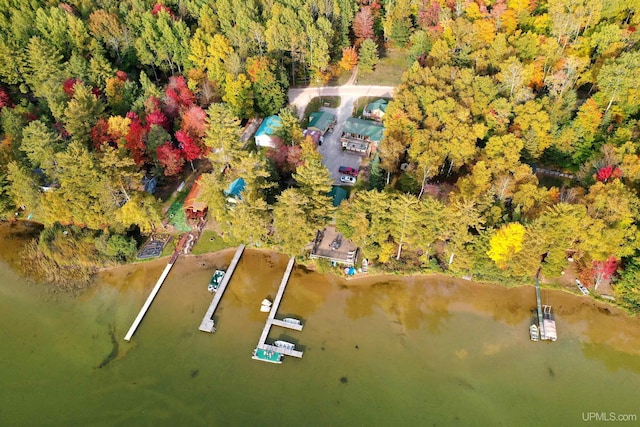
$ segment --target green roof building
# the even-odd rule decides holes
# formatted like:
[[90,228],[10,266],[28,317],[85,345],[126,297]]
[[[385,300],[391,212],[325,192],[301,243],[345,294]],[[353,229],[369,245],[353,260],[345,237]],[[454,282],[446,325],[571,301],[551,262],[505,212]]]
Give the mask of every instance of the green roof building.
[[309,119],[309,123],[307,128],[313,130],[317,130],[325,134],[328,130],[332,129],[336,122],[336,116],[330,113],[322,111],[318,111],[310,114]]
[[366,118],[377,120],[380,121],[385,114],[388,106],[388,101],[384,99],[379,99],[367,105],[363,111],[362,116]]
[[369,155],[375,152],[378,144],[382,140],[384,128],[380,123],[352,117],[347,119],[344,125],[340,139],[344,150],[351,151],[363,155]]

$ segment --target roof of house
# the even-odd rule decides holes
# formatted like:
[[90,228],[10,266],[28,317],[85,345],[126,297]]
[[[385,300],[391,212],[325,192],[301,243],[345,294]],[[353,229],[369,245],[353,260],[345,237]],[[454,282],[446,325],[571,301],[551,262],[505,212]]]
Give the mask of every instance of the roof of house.
[[379,99],[371,103],[366,106],[365,111],[371,112],[372,111],[379,110],[385,113],[388,106],[388,101],[384,99]]
[[279,116],[270,116],[265,118],[256,132],[254,137],[264,136],[262,135],[270,136],[274,135],[279,127],[281,126],[282,122]]
[[319,141],[322,134],[323,133],[318,130],[313,129],[307,129],[303,130],[303,136],[306,138],[308,136],[317,144]]
[[314,112],[310,114],[308,128],[314,128],[324,133],[327,131],[332,122],[335,122],[336,116],[330,113],[322,111],[317,111],[319,112]]
[[185,210],[196,212],[204,211],[207,207],[207,203],[197,200],[200,194],[201,187],[199,183],[201,177],[198,177],[191,188],[183,204]]
[[373,121],[351,117],[347,119],[343,128],[343,132],[358,135],[366,136],[372,141],[379,141],[382,139],[384,127],[378,123]]
[[232,182],[229,187],[225,192],[226,195],[233,196],[240,198],[240,194],[245,188],[246,184],[243,178],[238,178]]

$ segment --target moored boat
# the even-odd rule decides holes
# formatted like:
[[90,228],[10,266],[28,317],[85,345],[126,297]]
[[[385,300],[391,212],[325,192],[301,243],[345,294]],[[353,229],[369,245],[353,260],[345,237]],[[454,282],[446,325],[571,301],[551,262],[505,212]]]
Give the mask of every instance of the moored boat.
[[252,359],[263,361],[271,363],[281,364],[283,356],[282,353],[277,352],[268,350],[264,350],[257,347],[253,352]]
[[294,350],[295,348],[295,344],[293,344],[293,343],[281,340],[276,340],[274,343],[275,346],[281,348],[290,350]]
[[287,318],[283,318],[283,322],[299,325],[302,325],[301,321],[297,319],[288,317]]
[[538,326],[535,324],[531,324],[530,327],[529,331],[530,333],[530,339],[533,341],[539,341],[539,333]]
[[213,275],[209,283],[208,288],[209,292],[213,293],[214,292],[218,289],[222,282],[225,274],[225,270],[216,270]]

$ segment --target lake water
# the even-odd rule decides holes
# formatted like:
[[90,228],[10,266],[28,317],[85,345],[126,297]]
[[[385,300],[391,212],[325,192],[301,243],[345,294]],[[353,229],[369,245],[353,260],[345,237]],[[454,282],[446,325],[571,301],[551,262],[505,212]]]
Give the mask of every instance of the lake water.
[[[249,425],[306,426],[541,426],[599,425],[581,420],[592,412],[640,415],[637,393],[640,388],[640,321],[592,300],[555,291],[543,291],[543,299],[555,307],[559,340],[554,343],[528,341],[528,325],[535,298],[534,287],[508,289],[441,277],[397,278],[371,278],[350,282],[296,268],[278,313],[303,318],[305,326],[301,333],[273,327],[270,337],[288,339],[305,351],[303,359],[286,358],[281,366],[251,360],[251,353],[260,336],[266,315],[258,311],[261,299],[275,294],[288,258],[264,252],[246,250],[217,312],[217,334],[202,333],[197,329],[211,299],[206,287],[213,270],[231,261],[233,249],[214,255],[179,259],[130,344],[122,339],[164,266],[164,260],[107,271],[92,288],[78,296],[56,294],[39,285],[28,285],[4,263],[0,261],[0,426],[245,426]],[[15,257],[19,237],[11,237],[18,228],[0,227],[3,258]]]

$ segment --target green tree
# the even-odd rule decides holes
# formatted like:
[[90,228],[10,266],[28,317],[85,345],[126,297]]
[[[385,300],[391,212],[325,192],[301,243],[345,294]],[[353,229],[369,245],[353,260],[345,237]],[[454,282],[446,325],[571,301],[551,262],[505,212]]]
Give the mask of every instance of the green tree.
[[39,190],[38,181],[34,174],[14,161],[8,164],[7,168],[8,170],[7,180],[10,186],[5,190],[10,195],[14,205],[22,208],[27,212],[39,216],[41,203],[41,195]]
[[222,101],[226,102],[232,114],[240,118],[247,118],[253,116],[254,113],[253,108],[253,93],[251,83],[245,74],[241,74],[237,76],[227,73],[225,88],[225,94]]
[[142,233],[150,233],[155,230],[161,225],[162,219],[162,207],[159,201],[149,193],[138,191],[130,192],[129,198],[120,208],[115,211],[115,221],[121,226],[126,229],[132,225],[137,225]]
[[331,198],[327,195],[331,190],[333,183],[330,173],[322,162],[322,156],[317,150],[313,142],[308,139],[301,143],[303,164],[297,168],[293,176],[300,188],[301,193],[305,195],[309,200],[306,209],[307,216],[309,223],[315,227],[319,227],[324,225],[330,220],[334,210]]
[[273,209],[273,217],[274,239],[284,252],[292,256],[302,254],[304,246],[313,240],[314,235],[317,230],[314,225],[307,221],[307,214],[308,206],[311,202],[309,198],[298,189],[290,188],[281,193],[276,204]]
[[240,140],[241,133],[240,122],[236,116],[232,113],[226,105],[222,104],[212,104],[207,111],[207,125],[206,135],[203,140],[204,144],[211,150],[207,156],[214,166],[214,170],[220,172],[228,165],[236,163],[241,156],[242,146]]
[[372,72],[379,59],[378,54],[378,48],[375,42],[371,39],[367,39],[362,42],[358,54],[359,58],[358,63],[358,70],[365,73]]
[[41,120],[35,120],[27,125],[23,130],[23,136],[20,148],[26,154],[28,159],[34,167],[40,167],[45,170],[51,170],[54,165],[54,156],[56,152],[63,148],[60,143],[60,135],[50,130]]
[[97,120],[101,118],[105,108],[104,103],[93,94],[90,88],[81,83],[76,83],[74,87],[74,93],[73,97],[68,104],[64,114],[65,128],[74,139],[85,143],[89,143],[91,129]]

